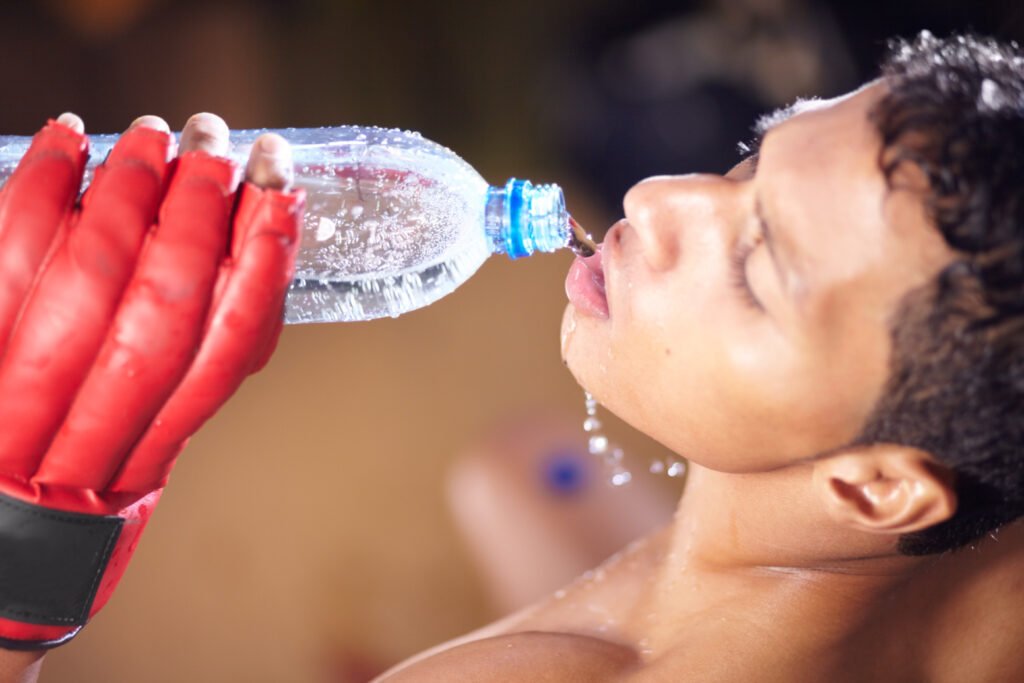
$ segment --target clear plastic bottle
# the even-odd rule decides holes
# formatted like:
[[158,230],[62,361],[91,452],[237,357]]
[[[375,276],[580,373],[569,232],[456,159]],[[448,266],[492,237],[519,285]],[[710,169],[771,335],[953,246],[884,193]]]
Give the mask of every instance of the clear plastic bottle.
[[[538,185],[514,179],[501,186],[490,186],[477,172],[452,151],[413,132],[371,127],[340,126],[327,128],[275,130],[292,144],[295,167],[295,184],[307,191],[307,205],[294,281],[287,296],[285,319],[287,323],[352,321],[399,315],[435,302],[468,279],[492,253],[504,253],[513,258],[567,247],[575,241],[561,190],[557,185]],[[0,136],[0,182],[9,176],[29,146],[29,137]],[[266,130],[232,131],[230,157],[244,165],[253,141]],[[117,140],[116,135],[91,136],[91,156],[85,180]]]

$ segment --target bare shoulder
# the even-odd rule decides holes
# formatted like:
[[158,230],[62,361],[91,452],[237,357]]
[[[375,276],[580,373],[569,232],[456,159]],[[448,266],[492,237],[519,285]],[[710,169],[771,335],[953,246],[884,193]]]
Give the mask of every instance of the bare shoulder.
[[632,622],[633,614],[644,601],[658,559],[664,551],[664,532],[658,532],[628,548],[548,598],[481,629],[427,651],[399,665],[381,678],[380,683],[446,681],[555,681],[569,683],[576,681],[600,682],[625,680],[642,667]]
[[640,664],[636,652],[631,648],[588,636],[565,633],[537,632],[522,632],[470,641],[419,660],[384,677],[385,683],[420,683],[470,681],[514,682],[591,683],[621,680]]

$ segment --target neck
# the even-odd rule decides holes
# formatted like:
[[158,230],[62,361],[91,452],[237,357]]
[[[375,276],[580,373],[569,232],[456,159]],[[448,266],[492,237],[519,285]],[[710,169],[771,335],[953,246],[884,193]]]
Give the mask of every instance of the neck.
[[[794,466],[771,473],[752,475],[721,474],[692,465],[687,490],[680,503],[651,600],[657,614],[647,639],[648,655],[657,656],[684,642],[694,645],[693,634],[698,624],[713,639],[738,637],[746,643],[777,643],[781,632],[786,634],[786,648],[812,654],[827,679],[829,667],[849,673],[851,664],[878,663],[892,642],[905,643],[908,628],[921,635],[920,646],[948,653],[960,629],[943,630],[946,620],[962,618],[963,610],[971,607],[975,626],[1007,605],[1006,595],[1012,596],[1012,614],[1024,607],[1016,585],[1024,557],[1024,528],[1010,527],[997,543],[982,544],[975,550],[941,556],[907,557],[897,551],[895,538],[852,530],[829,520],[809,494],[810,466]],[[984,586],[984,599],[976,592],[966,593],[964,586]],[[905,652],[892,652],[893,659],[906,661]],[[720,633],[711,622],[723,624]]]
[[837,523],[828,517],[811,488],[811,465],[800,464],[766,473],[750,474],[727,474],[692,465],[686,491],[677,508],[675,546],[694,562],[714,568],[732,570],[759,569],[803,570],[843,576],[866,576],[897,580],[919,564],[921,560],[898,554],[895,536],[868,534]]

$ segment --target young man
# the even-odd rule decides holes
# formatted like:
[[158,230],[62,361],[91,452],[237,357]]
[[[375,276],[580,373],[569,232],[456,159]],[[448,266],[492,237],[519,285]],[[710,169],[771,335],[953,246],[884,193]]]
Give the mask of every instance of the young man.
[[566,283],[570,301],[563,324],[563,355],[574,376],[610,409],[692,461],[688,486],[673,524],[539,605],[412,660],[384,677],[388,681],[508,680],[513,681],[997,681],[1024,680],[1021,570],[1024,566],[1024,528],[1010,523],[1022,513],[1022,434],[1017,422],[1024,404],[1024,201],[1024,60],[1016,49],[967,38],[941,42],[925,34],[912,44],[898,43],[881,79],[836,100],[803,103],[763,121],[758,151],[725,176],[651,178],[627,193],[624,219],[610,230],[600,255],[574,264]]
[[1022,514],[1024,452],[1019,420],[1024,400],[1024,60],[1016,50],[964,38],[943,42],[926,35],[896,47],[882,79],[836,100],[802,103],[761,121],[759,150],[725,176],[656,177],[634,187],[625,198],[625,217],[607,235],[601,255],[575,264],[566,284],[571,304],[563,321],[563,356],[577,379],[612,411],[691,460],[690,478],[672,526],[545,602],[396,670],[392,681],[440,680],[456,671],[470,680],[811,681],[1024,681],[1024,657],[1020,657],[1024,527],[1007,524]]

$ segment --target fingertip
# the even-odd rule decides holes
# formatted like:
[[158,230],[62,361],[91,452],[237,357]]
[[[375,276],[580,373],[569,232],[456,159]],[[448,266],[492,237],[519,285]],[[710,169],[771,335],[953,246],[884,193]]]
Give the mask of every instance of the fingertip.
[[170,134],[170,128],[166,121],[160,117],[152,115],[145,115],[135,119],[129,126],[128,130],[140,127],[148,128],[164,132]]
[[189,117],[184,127],[185,129],[196,128],[207,130],[215,130],[226,134],[229,131],[227,125],[223,118],[216,114],[209,112],[199,112]]
[[230,132],[226,123],[221,117],[211,113],[203,112],[190,117],[183,128],[179,148],[180,152],[202,151],[215,156],[224,156],[228,151]]
[[286,139],[276,133],[265,133],[259,137],[253,145],[246,169],[246,176],[248,181],[262,188],[286,191],[292,186],[294,172],[291,148]]
[[71,112],[66,112],[57,117],[56,122],[69,128],[79,134],[84,134],[84,121],[78,116]]
[[256,141],[254,148],[263,154],[274,155],[286,154],[290,156],[290,146],[287,140],[277,133],[272,132],[268,132],[261,135]]

